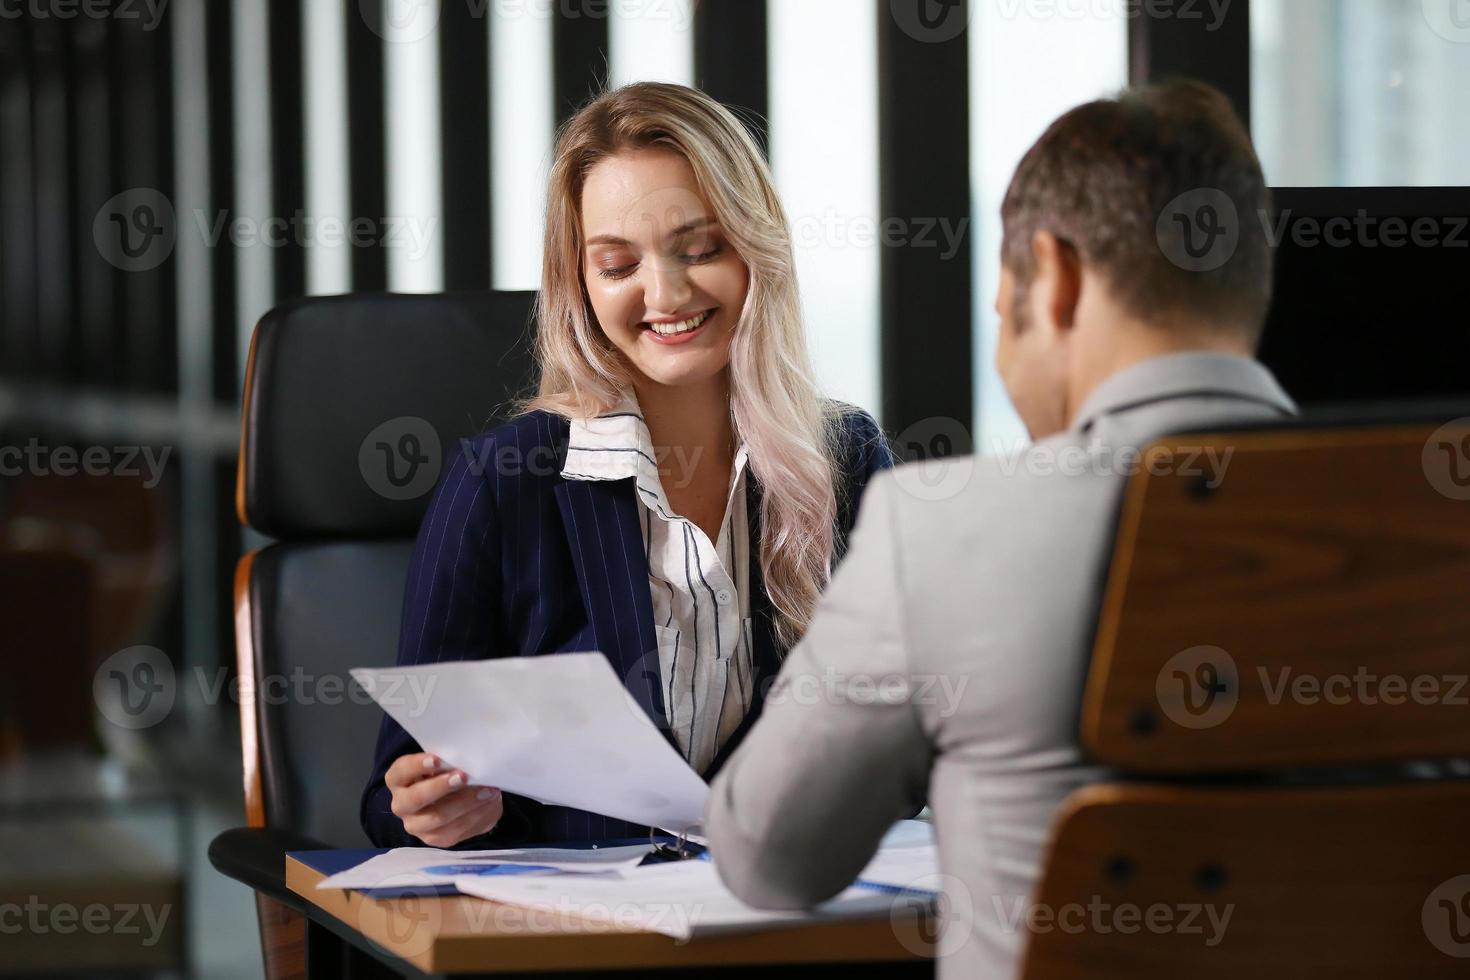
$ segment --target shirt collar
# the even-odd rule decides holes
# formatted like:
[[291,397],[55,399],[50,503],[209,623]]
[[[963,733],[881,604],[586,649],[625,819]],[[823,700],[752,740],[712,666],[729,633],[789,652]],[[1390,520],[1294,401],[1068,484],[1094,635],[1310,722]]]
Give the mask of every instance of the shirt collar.
[[[666,518],[672,513],[658,472],[657,455],[634,393],[629,389],[614,408],[598,416],[570,419],[568,449],[560,475],[569,480],[617,480],[635,478],[642,501]],[[746,447],[742,441],[736,448],[730,493],[731,498],[742,486],[748,455]],[[684,461],[674,460],[670,463],[677,468]]]
[[570,419],[568,450],[561,474],[562,478],[584,480],[617,480],[637,476],[645,469],[656,476],[657,464],[650,436],[635,396],[628,391],[611,410],[597,416]]
[[1183,397],[1234,397],[1257,402],[1275,408],[1287,417],[1297,415],[1297,407],[1268,369],[1252,358],[1206,351],[1187,351],[1153,357],[1123,369],[1103,381],[1084,401],[1070,426],[1074,431],[1086,432],[1102,417],[1154,402]]

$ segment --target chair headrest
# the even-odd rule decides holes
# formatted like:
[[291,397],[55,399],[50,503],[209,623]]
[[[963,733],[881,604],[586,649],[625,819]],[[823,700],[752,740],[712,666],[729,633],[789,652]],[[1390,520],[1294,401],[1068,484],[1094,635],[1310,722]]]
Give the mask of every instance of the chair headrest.
[[460,439],[488,428],[531,380],[530,325],[534,292],[483,292],[418,295],[368,294],[308,298],[287,303],[266,314],[254,330],[246,375],[236,503],[241,522],[275,538],[407,536],[416,533],[439,472]]

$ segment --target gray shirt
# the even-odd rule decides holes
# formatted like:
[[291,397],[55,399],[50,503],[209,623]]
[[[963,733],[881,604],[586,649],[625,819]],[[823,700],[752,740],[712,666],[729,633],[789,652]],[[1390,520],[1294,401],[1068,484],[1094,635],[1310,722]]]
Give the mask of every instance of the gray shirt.
[[[1190,351],[1162,356],[1123,369],[1095,389],[1068,430],[1037,443],[1022,454],[905,466],[877,478],[865,493],[849,553],[830,583],[806,636],[789,655],[756,724],[713,784],[704,824],[721,877],[736,894],[756,907],[795,908],[813,905],[847,886],[872,855],[885,829],[926,799],[933,812],[942,873],[938,882],[915,882],[945,892],[939,973],[942,980],[1013,975],[1025,940],[1025,917],[1054,815],[1068,793],[1105,775],[1085,762],[1077,738],[1082,692],[1121,493],[1142,449],[1161,434],[1291,417],[1297,408],[1268,371],[1252,359]],[[1216,480],[1229,460],[1203,456],[1188,462]]]

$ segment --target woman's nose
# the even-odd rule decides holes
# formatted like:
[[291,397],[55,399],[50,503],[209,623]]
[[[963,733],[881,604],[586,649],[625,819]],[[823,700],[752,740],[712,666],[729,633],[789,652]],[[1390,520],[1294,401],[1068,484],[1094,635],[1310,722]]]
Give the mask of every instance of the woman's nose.
[[661,259],[650,264],[650,273],[645,301],[651,311],[664,314],[678,313],[687,302],[692,293],[687,269],[677,261],[669,259]]

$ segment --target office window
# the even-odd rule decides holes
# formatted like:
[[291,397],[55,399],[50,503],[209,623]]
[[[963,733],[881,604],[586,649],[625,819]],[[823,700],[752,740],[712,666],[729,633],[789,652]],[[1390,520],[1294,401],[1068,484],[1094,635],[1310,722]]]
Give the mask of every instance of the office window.
[[877,152],[877,41],[875,17],[833,17],[833,5],[825,0],[784,0],[768,4],[771,162],[779,192],[792,225],[807,334],[818,380],[828,395],[879,412],[879,198]]
[[340,0],[306,0],[302,7],[305,144],[306,210],[315,231],[306,241],[306,288],[308,294],[337,294],[351,291],[351,255],[347,237],[351,215],[348,157],[348,114],[345,10]]
[[380,234],[385,245],[389,289],[398,292],[437,292],[443,289],[442,187],[439,86],[439,0],[414,5],[412,14],[403,18],[399,0],[384,0],[383,27],[387,149],[387,216]]
[[[236,215],[241,235],[264,229],[273,212],[271,117],[269,91],[259,82],[270,75],[269,34],[269,10],[266,0],[234,0],[232,11],[232,89],[234,121],[235,189]],[[236,303],[237,393],[242,389],[250,341],[256,321],[275,305],[275,278],[271,248],[259,247],[254,235],[236,249]]]
[[692,86],[694,77],[693,32],[694,0],[638,0],[632,3],[611,4],[609,8],[609,34],[610,88],[636,81],[665,81]]
[[490,34],[491,54],[492,233],[492,287],[499,290],[539,289],[545,214],[545,191],[553,144],[554,121],[552,19],[554,8],[549,0],[529,0],[509,13],[492,4],[493,15],[487,19]]
[[1114,93],[1127,83],[1127,18],[1119,14],[1077,16],[1059,6],[976,3],[970,28],[971,163],[977,245],[975,249],[976,399],[975,452],[988,455],[1013,451],[1025,442],[1026,434],[993,367],[999,320],[993,306],[998,279],[1002,230],[999,211],[1016,164],[1054,118],[1077,104]]
[[1470,91],[1470,3],[1465,0],[1254,0],[1251,7],[1252,51],[1252,109],[1254,136],[1268,180],[1276,186],[1415,186],[1470,184],[1470,112],[1461,94]]

